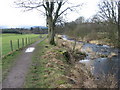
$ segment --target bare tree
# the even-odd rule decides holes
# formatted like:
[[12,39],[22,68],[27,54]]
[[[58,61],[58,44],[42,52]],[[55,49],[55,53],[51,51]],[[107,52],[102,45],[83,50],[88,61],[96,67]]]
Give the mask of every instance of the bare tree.
[[85,20],[86,19],[82,16],[81,16],[74,21],[78,24],[79,24],[84,22]]
[[111,22],[117,24],[118,20],[117,10],[118,6],[117,3],[118,5],[118,1],[113,0],[115,1],[111,0],[103,0],[102,2],[98,4],[100,10],[98,15],[104,20],[110,21]]
[[108,35],[109,40],[110,38],[110,42],[112,42],[116,47],[116,45],[119,46],[118,39],[119,41],[119,35],[118,37],[119,31],[119,3],[120,1],[118,0],[102,0],[102,2],[98,4],[99,8],[98,16],[100,17],[105,27],[103,29],[104,31],[105,29]]
[[[78,5],[73,6],[71,5],[67,2],[69,1],[67,0],[18,0],[16,3],[19,7],[24,8],[26,8],[24,9],[28,11],[31,10],[36,9],[43,13],[46,17],[46,22],[48,27],[48,31],[49,43],[53,45],[55,44],[54,38],[55,34],[55,25],[57,21],[58,17],[59,17],[68,10],[69,10],[73,11],[75,8],[76,7],[82,6],[80,4]],[[64,5],[67,4],[68,4],[70,5],[66,5],[67,6],[63,8],[65,9],[61,8],[64,6],[66,6]]]

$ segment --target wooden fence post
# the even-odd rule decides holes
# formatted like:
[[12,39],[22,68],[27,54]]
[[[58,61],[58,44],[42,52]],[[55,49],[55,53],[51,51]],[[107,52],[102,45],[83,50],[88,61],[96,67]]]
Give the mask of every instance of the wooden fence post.
[[33,43],[33,38],[31,38],[31,43]]
[[29,38],[30,43],[31,45],[31,38]]
[[29,45],[31,42],[30,41],[30,37],[29,40]]
[[33,38],[31,38],[31,43],[33,43]]
[[22,38],[22,47],[24,47],[24,38]]
[[36,40],[37,42],[37,38],[36,36]]
[[26,39],[26,46],[27,44],[27,37]]
[[34,42],[34,36],[33,38],[33,44]]
[[11,51],[13,51],[13,47],[12,40],[10,40],[10,45]]
[[18,50],[19,48],[19,38],[18,40]]
[[36,39],[34,36],[34,41],[35,43]]
[[28,36],[28,44],[30,44],[30,41]]

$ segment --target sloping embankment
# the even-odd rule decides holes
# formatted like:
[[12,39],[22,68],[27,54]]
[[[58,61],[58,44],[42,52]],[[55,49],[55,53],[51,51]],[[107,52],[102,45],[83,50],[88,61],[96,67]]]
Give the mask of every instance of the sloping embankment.
[[[33,63],[27,77],[26,82],[24,86],[27,88],[96,88],[100,86],[102,89],[103,87],[103,86],[98,85],[95,81],[94,77],[91,74],[89,69],[85,67],[85,65],[77,62],[79,58],[84,58],[85,56],[85,54],[79,51],[82,46],[82,43],[81,45],[77,44],[76,48],[76,52],[72,53],[73,42],[66,41],[64,40],[60,37],[56,37],[57,45],[58,46],[53,46],[49,45],[47,40],[44,41],[39,44],[36,50],[39,52],[36,52],[33,58]],[[103,83],[100,85],[104,85],[104,87],[108,87],[108,85],[105,85],[105,82],[101,82]],[[115,87],[113,83],[112,86],[109,84],[109,88],[110,86],[113,87],[113,88]]]

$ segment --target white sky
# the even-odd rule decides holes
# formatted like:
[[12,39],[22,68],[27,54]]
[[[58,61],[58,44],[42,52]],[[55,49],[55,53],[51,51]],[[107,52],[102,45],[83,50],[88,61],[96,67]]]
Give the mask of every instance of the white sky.
[[[13,4],[13,2],[16,0],[0,0],[0,26],[5,26],[12,27],[23,26],[28,25],[26,26],[30,25],[37,26],[35,25],[41,26],[45,26],[46,22],[45,24],[45,17],[41,15],[38,11],[34,10],[34,11],[25,12],[21,11],[24,9],[16,8],[15,7]],[[95,14],[97,9],[97,4],[99,0],[75,0],[74,3],[83,2],[85,3],[81,10],[80,12],[79,10],[79,14],[77,13],[71,13],[67,15],[68,22],[69,21],[71,21],[76,19],[80,16],[85,16],[83,17],[88,18]],[[69,0],[72,1],[74,0]]]

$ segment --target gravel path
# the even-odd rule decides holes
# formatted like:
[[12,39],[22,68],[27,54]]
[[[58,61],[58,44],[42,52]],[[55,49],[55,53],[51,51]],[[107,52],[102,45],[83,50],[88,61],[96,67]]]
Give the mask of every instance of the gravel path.
[[21,55],[19,56],[18,57],[16,61],[15,66],[13,66],[9,73],[8,74],[8,75],[4,81],[2,83],[2,88],[22,88],[23,87],[26,75],[32,62],[32,58],[33,52],[29,52],[27,53],[25,52],[27,48],[32,47],[34,47],[35,48],[37,44],[41,42],[41,41],[45,39],[44,37],[42,40],[38,41],[35,43],[31,45],[30,45],[22,51]]

